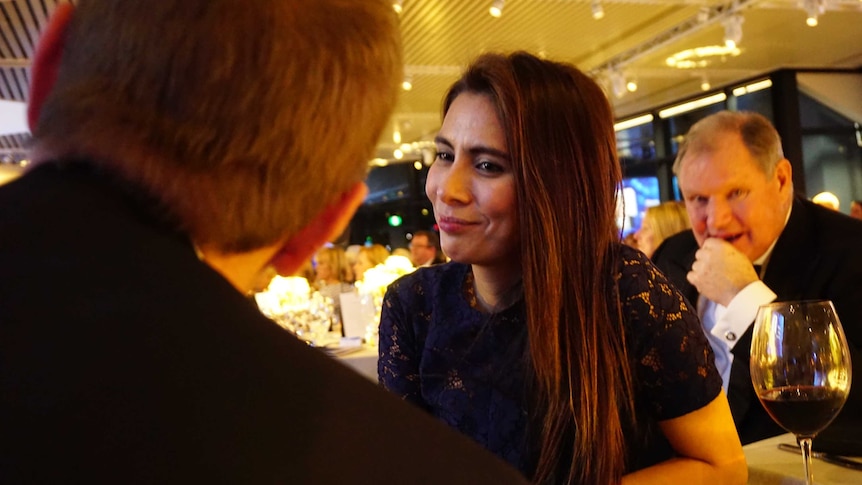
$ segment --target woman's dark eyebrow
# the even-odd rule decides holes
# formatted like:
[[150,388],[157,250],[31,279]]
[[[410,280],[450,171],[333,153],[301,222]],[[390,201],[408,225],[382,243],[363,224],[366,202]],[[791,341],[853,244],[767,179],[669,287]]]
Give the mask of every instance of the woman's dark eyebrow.
[[[479,145],[471,147],[468,151],[472,156],[487,154],[506,160],[510,160],[508,153],[488,146]],[[438,144],[444,145],[449,148],[453,148],[453,144],[444,137],[439,135],[435,137],[434,142]]]

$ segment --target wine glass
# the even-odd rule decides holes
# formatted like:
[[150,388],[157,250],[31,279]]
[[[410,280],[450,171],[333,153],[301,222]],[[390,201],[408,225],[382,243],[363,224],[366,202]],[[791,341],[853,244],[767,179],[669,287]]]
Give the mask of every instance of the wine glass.
[[808,300],[771,303],[760,307],[755,320],[752,339],[750,369],[753,386],[761,403],[771,417],[782,427],[795,435],[802,451],[807,484],[812,485],[811,456],[812,439],[834,419],[844,405],[851,385],[851,367],[848,344],[832,302],[827,300]]

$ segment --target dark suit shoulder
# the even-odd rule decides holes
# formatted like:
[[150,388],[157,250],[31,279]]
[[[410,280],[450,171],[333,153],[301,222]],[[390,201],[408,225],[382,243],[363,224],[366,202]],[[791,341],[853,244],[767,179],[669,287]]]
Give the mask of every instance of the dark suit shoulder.
[[697,249],[698,245],[693,233],[691,230],[686,230],[670,237],[664,240],[661,245],[657,248],[652,257],[655,264],[660,265],[668,261],[678,260],[680,255],[687,254]]

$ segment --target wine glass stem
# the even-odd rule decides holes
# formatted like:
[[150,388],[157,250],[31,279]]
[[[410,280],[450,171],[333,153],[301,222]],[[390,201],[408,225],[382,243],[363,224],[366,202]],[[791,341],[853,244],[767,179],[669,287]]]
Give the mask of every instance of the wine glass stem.
[[797,440],[802,452],[806,482],[807,485],[814,485],[813,474],[811,467],[811,462],[812,440],[810,437],[798,437]]

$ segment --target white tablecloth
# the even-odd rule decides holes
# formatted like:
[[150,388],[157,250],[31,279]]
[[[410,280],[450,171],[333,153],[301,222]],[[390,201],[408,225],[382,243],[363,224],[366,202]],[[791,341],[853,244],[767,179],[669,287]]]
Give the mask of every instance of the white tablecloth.
[[363,345],[360,349],[355,352],[336,357],[336,360],[351,368],[361,375],[377,383],[377,372],[378,348]]
[[[805,481],[803,464],[801,455],[781,450],[777,447],[779,443],[796,444],[796,439],[790,434],[786,434],[749,444],[744,447],[744,452],[748,463],[749,473],[749,485],[804,485]],[[827,463],[817,459],[812,459],[812,467],[815,483],[823,485],[857,485],[862,484],[862,472]]]

